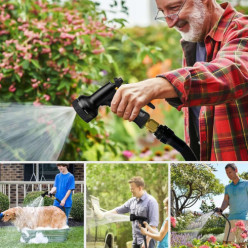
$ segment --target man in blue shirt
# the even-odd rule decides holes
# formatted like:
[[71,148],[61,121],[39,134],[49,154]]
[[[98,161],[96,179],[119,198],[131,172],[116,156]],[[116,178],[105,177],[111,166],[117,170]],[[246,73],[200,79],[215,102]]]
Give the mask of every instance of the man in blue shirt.
[[60,173],[56,175],[55,180],[54,186],[49,193],[53,194],[54,193],[56,192],[55,197],[61,201],[60,203],[56,200],[54,200],[54,206],[56,206],[62,209],[65,213],[67,217],[67,222],[69,221],[68,220],[72,205],[72,192],[75,188],[75,181],[74,177],[68,170],[68,164],[58,164],[57,166],[60,172]]
[[[146,217],[148,223],[152,228],[156,229],[158,225],[159,219],[159,211],[158,204],[155,198],[147,193],[144,189],[145,185],[144,181],[142,177],[136,176],[129,180],[128,182],[130,186],[130,190],[133,197],[131,198],[122,205],[112,210],[105,213],[106,217],[109,213],[122,214],[127,213],[134,214],[138,216]],[[144,243],[143,236],[141,233],[139,226],[139,222],[136,220],[132,222],[132,231],[133,241],[132,248],[144,248]],[[156,247],[156,241],[147,236],[146,238],[147,242],[147,247],[152,248]]]
[[[228,218],[231,224],[231,228],[234,228],[236,222],[242,220],[247,227],[248,225],[248,181],[240,178],[239,179],[237,166],[233,163],[230,163],[225,166],[226,173],[228,177],[232,182],[225,187],[225,194],[223,202],[220,209],[220,212],[224,211],[229,205],[230,210]],[[235,242],[239,243],[241,247],[246,247],[245,243],[245,239],[240,236],[235,235],[235,232],[230,232],[228,240],[227,241],[227,237],[229,230],[229,226],[226,222],[225,231],[224,242],[229,242],[227,243]]]

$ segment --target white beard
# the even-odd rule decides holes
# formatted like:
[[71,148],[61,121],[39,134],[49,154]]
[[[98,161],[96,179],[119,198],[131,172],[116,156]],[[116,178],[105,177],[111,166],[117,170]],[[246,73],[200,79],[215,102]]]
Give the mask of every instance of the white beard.
[[196,42],[201,41],[202,35],[203,25],[205,20],[206,14],[206,9],[204,5],[198,0],[194,0],[194,5],[193,7],[191,16],[187,20],[189,24],[189,31],[185,32],[183,32],[177,29],[177,28],[175,25],[176,30],[181,34],[182,38],[186,41]]

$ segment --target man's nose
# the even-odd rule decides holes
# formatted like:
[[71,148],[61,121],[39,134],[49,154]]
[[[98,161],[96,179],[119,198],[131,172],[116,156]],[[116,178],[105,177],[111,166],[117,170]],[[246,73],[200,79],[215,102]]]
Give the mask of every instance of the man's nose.
[[174,19],[166,18],[165,17],[168,26],[169,28],[173,28],[177,22],[178,21],[178,17]]

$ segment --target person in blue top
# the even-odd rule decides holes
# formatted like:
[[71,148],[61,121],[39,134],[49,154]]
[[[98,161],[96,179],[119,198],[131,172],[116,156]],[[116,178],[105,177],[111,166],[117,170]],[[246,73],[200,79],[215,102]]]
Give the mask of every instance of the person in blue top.
[[54,186],[49,193],[53,194],[54,193],[56,192],[55,197],[61,201],[60,203],[56,200],[54,200],[54,206],[56,206],[62,209],[65,213],[67,217],[67,224],[72,205],[72,192],[75,188],[75,181],[74,177],[68,170],[68,164],[58,164],[57,166],[60,173],[56,175],[55,180]]
[[[142,234],[150,237],[158,241],[157,248],[167,248],[168,246],[168,216],[163,223],[161,228],[159,232],[152,228],[150,226],[147,222],[144,222],[145,226],[145,228],[140,225],[141,232]],[[168,214],[168,198],[165,198],[164,203],[164,208],[167,216]]]
[[[225,166],[226,173],[228,177],[232,182],[225,187],[225,192],[224,199],[220,208],[219,207],[219,212],[223,212],[229,205],[229,214],[228,219],[231,224],[231,228],[234,228],[236,222],[242,220],[247,227],[248,225],[248,181],[240,178],[239,179],[237,166],[233,163],[230,163]],[[229,232],[229,224],[227,222],[225,228],[224,243],[238,242],[241,247],[246,247],[245,239],[240,236],[240,234],[237,238],[237,233],[233,232]],[[228,236],[228,240],[227,241],[227,236]]]

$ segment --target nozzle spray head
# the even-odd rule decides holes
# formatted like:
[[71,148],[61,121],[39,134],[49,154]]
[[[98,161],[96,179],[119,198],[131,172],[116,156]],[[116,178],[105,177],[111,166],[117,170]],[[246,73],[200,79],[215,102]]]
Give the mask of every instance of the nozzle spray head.
[[81,95],[79,98],[73,101],[72,105],[79,116],[87,123],[94,119],[98,114],[98,110],[99,106],[107,105],[110,106],[111,102],[116,91],[121,85],[124,81],[120,78],[115,78],[113,83],[109,82],[103,86],[90,96]]
[[223,210],[220,208],[216,207],[213,211],[216,213],[222,214]]
[[130,214],[130,221],[136,221],[136,220],[140,223],[142,227],[145,227],[143,223],[145,221],[147,221],[147,217],[141,216],[137,216],[134,214]]
[[1,214],[0,212],[0,221],[4,216],[3,211]]
[[44,198],[47,194],[48,196],[48,191],[47,191],[42,194],[40,195]]
[[[75,110],[80,117],[87,123],[94,119],[98,114],[98,110],[99,106],[103,106],[105,105],[110,106],[117,89],[120,87],[123,82],[122,78],[115,78],[113,83],[109,82],[103,86],[90,96],[81,95],[79,98],[73,101],[72,105]],[[141,128],[143,128],[148,120],[149,120],[150,116],[147,112],[141,109],[138,115],[135,119],[134,122]],[[155,108],[153,104],[149,103],[148,106],[154,109]]]

